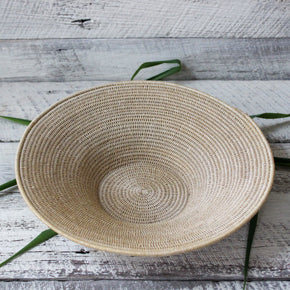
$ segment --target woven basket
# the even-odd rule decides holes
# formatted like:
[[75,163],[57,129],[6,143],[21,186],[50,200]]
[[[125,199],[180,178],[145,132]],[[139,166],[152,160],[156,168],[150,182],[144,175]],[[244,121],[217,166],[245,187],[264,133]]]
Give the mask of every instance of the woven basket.
[[220,240],[245,224],[258,210],[265,200],[272,186],[274,173],[274,163],[270,148],[260,129],[247,115],[215,98],[199,91],[171,83],[154,81],[129,81],[109,84],[78,93],[55,104],[32,122],[26,131],[19,147],[16,164],[17,182],[25,200],[36,216],[59,234],[88,247],[124,254],[154,256],[174,254],[196,249]]

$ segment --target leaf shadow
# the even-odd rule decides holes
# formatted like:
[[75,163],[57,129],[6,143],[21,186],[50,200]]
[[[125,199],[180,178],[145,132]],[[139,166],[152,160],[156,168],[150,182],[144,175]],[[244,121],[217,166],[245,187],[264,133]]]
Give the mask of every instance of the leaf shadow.
[[17,192],[18,188],[16,184],[15,186],[13,186],[0,192],[0,198],[5,196],[13,194],[18,192],[18,190]]
[[261,130],[264,132],[264,131],[271,132],[278,129],[283,129],[288,127],[289,125],[290,127],[290,119],[289,121],[285,121],[270,125],[266,125],[264,124],[260,125]]

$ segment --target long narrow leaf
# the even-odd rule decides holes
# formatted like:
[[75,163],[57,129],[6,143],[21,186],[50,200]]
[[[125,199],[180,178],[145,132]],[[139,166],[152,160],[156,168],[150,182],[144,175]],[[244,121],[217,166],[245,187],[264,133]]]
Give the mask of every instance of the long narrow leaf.
[[0,186],[0,191],[1,191],[10,187],[17,185],[16,179],[12,179],[14,180],[11,180],[1,185]]
[[285,118],[290,117],[290,114],[274,113],[261,113],[263,114],[252,115],[249,117],[253,118],[257,118],[270,119],[274,119]]
[[7,116],[0,116],[2,118],[7,119],[14,122],[24,125],[28,125],[31,121],[31,120],[16,118]]
[[288,158],[274,157],[275,165],[280,166],[290,167],[290,159]]
[[12,256],[0,264],[0,268],[1,267],[8,263],[17,257],[28,251],[33,248],[42,243],[57,235],[57,233],[50,229],[48,229],[39,234],[39,235],[23,248]]
[[244,272],[244,282],[243,289],[245,290],[248,276],[248,272],[249,262],[252,245],[253,240],[257,224],[258,216],[258,212],[251,220],[249,226],[247,242],[246,255],[245,254]]
[[151,67],[166,63],[175,63],[178,65],[161,73],[151,77],[146,80],[162,80],[162,79],[180,71],[181,69],[181,61],[178,59],[171,59],[173,60],[156,61],[146,62],[140,65],[139,67],[132,76],[131,79],[132,80],[133,80],[140,70]]
[[160,80],[164,79],[164,78],[176,73],[180,71],[181,69],[181,67],[179,66],[175,67],[174,67],[161,73],[147,79],[148,80]]

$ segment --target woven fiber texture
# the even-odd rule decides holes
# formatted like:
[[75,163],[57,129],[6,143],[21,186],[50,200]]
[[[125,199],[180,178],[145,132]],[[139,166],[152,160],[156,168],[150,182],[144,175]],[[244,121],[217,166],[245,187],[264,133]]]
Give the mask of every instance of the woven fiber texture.
[[196,90],[167,82],[149,81],[128,81],[109,84],[81,92],[59,102],[43,113],[28,127],[20,144],[16,162],[17,183],[26,202],[36,215],[53,230],[74,241],[92,248],[125,254],[154,256],[175,254],[203,247],[224,238],[247,222],[258,210],[265,200],[272,186],[274,173],[274,163],[270,148],[260,129],[247,115],[215,98]]

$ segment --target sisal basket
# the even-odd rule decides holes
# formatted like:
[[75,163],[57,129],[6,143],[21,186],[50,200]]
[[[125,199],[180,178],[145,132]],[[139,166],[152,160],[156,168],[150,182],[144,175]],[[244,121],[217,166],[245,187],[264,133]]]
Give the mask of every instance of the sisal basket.
[[16,163],[17,183],[26,202],[38,218],[58,233],[80,244],[96,249],[131,255],[158,256],[174,254],[196,249],[220,240],[245,224],[259,209],[265,200],[272,186],[274,173],[274,164],[270,147],[258,126],[245,114],[215,98],[199,91],[172,83],[153,81],[128,81],[109,84],[78,93],[57,103],[43,113],[30,124],[25,133],[19,147]]

